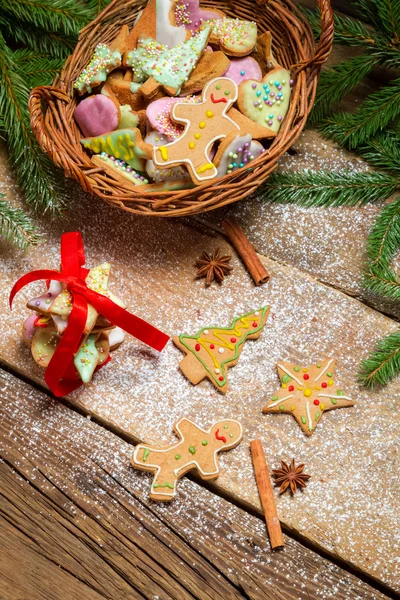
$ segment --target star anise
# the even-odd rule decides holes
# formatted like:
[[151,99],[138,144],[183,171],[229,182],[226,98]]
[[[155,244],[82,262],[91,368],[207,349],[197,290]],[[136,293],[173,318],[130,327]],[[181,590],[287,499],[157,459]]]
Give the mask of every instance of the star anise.
[[198,278],[205,277],[207,286],[211,284],[214,279],[220,283],[221,283],[226,275],[232,271],[233,267],[228,264],[231,259],[231,255],[225,255],[221,256],[219,248],[218,247],[212,255],[210,255],[204,251],[200,258],[196,260],[195,265],[197,269],[196,276]]
[[312,476],[304,473],[303,474],[304,464],[301,464],[296,467],[294,458],[291,462],[292,463],[288,464],[281,460],[281,469],[272,469],[273,475],[275,479],[275,485],[280,485],[280,494],[282,494],[290,487],[292,494],[296,493],[297,489],[305,488],[307,484],[307,480]]

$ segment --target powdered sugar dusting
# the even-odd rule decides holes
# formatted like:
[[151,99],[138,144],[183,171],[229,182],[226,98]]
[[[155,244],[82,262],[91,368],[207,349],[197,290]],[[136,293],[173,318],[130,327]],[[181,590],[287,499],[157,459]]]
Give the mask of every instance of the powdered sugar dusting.
[[[3,336],[0,343],[1,357],[31,377],[41,381],[43,374],[19,339],[22,323],[29,312],[23,307],[28,298],[42,292],[40,284],[20,292],[11,315],[7,305],[8,293],[17,276],[36,268],[56,268],[59,263],[59,239],[63,231],[81,229],[89,267],[107,260],[113,263],[109,288],[126,302],[130,310],[171,334],[192,333],[207,325],[228,325],[234,317],[267,304],[272,305],[271,314],[259,340],[246,342],[238,365],[229,371],[229,389],[225,396],[220,395],[207,380],[194,388],[179,371],[178,362],[184,356],[171,343],[160,356],[129,337],[113,356],[113,361],[97,374],[92,384],[73,395],[73,401],[136,439],[169,444],[173,441],[172,426],[181,416],[187,416],[206,428],[215,420],[232,417],[242,421],[246,436],[239,447],[220,457],[221,473],[218,484],[231,494],[257,507],[259,503],[249,452],[249,441],[257,437],[262,440],[270,467],[278,466],[280,458],[289,459],[293,456],[305,464],[312,477],[306,491],[294,498],[277,496],[279,514],[285,523],[325,548],[394,587],[399,585],[399,512],[397,506],[399,480],[397,463],[400,383],[395,381],[383,391],[373,393],[360,389],[356,384],[355,377],[359,363],[383,334],[397,329],[394,322],[336,291],[319,284],[300,271],[272,261],[265,262],[272,275],[270,284],[256,288],[236,256],[232,259],[234,270],[221,287],[212,285],[207,291],[202,281],[193,281],[195,259],[204,249],[212,252],[218,245],[224,253],[231,250],[221,239],[196,232],[177,220],[149,220],[128,215],[84,194],[72,184],[68,216],[64,220],[50,223],[44,219],[39,225],[48,237],[46,243],[26,256],[2,246],[0,308],[3,319]],[[337,359],[337,379],[345,391],[357,401],[356,407],[326,413],[312,438],[306,439],[290,415],[262,415],[261,409],[279,384],[275,368],[276,362],[282,359],[306,365],[331,355]],[[310,219],[316,218],[316,210],[309,210]],[[13,192],[12,182],[6,181],[6,187]]]
[[[193,550],[206,559],[202,564],[202,575],[207,577],[207,589],[210,595],[215,588],[219,599],[228,588],[221,577],[238,587],[250,598],[260,597],[263,591],[284,587],[286,593],[300,600],[308,600],[312,589],[316,598],[352,597],[356,600],[383,600],[384,596],[324,558],[320,558],[290,538],[285,539],[284,553],[271,553],[264,523],[185,478],[180,482],[179,495],[172,503],[165,505],[148,501],[150,478],[148,474],[130,469],[129,464],[132,447],[110,432],[91,423],[55,401],[50,400],[26,385],[16,386],[14,377],[4,372],[0,374],[3,413],[11,446],[18,445],[18,455],[5,444],[4,458],[16,466],[12,474],[16,486],[26,486],[25,479],[32,484],[30,493],[36,495],[39,488],[46,497],[55,499],[63,513],[59,518],[66,517],[74,526],[74,532],[83,529],[82,540],[90,530],[92,550],[98,549],[99,556],[111,549],[112,556],[118,556],[118,573],[113,573],[113,584],[117,589],[119,575],[124,574],[127,581],[132,572],[131,565],[124,571],[132,546],[149,548],[149,540],[153,539],[154,556],[161,544],[163,564],[168,564],[168,578],[175,568],[180,568],[176,585],[189,585],[194,578],[190,570],[197,569],[200,559]],[[49,517],[47,510],[36,514],[36,525],[46,531]],[[115,544],[112,535],[123,532],[124,544]],[[58,446],[63,449],[61,469],[55,450]],[[103,584],[102,570],[96,578],[97,588]],[[167,598],[166,592],[160,592],[159,598]]]

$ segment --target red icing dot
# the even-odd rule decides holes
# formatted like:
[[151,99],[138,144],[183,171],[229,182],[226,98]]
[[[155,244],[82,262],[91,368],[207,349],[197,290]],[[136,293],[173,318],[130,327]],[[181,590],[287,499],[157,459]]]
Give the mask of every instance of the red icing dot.
[[294,386],[292,385],[290,385],[288,389],[289,392],[294,391]]
[[327,383],[326,382],[322,382],[321,386],[323,387],[321,388],[326,388],[327,387]]
[[235,343],[236,342],[236,338],[233,337],[230,339],[231,343]]
[[197,343],[195,346],[195,350],[198,351],[200,351],[201,347],[200,344]]
[[224,379],[223,375],[222,377],[221,375],[219,378],[219,382],[220,380],[222,382]]
[[318,406],[320,403],[319,399],[315,399],[313,402],[314,404]]
[[308,380],[309,379],[309,375],[308,374],[304,374],[303,377],[304,380]]
[[215,347],[215,345],[214,344],[210,344],[210,349],[214,349]]
[[253,328],[254,328],[258,327],[258,323],[254,322],[252,324]]

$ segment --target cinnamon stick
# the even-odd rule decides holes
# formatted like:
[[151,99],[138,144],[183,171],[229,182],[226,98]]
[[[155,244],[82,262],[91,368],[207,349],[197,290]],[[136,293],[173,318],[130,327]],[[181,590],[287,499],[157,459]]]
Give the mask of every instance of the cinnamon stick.
[[233,218],[227,218],[222,222],[222,226],[231,242],[235,248],[251,275],[256,285],[261,285],[265,283],[269,280],[270,276],[258,256],[243,230]]
[[250,446],[254,470],[260,498],[264,512],[265,518],[270,540],[271,548],[274,549],[284,547],[284,540],[278,516],[270,477],[262,445],[260,440],[257,439],[250,442]]

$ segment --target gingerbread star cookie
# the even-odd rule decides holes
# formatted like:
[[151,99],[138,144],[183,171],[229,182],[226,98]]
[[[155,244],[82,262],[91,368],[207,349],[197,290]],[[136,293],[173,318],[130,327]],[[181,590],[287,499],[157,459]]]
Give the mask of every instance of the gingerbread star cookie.
[[305,368],[297,365],[285,362],[278,363],[278,373],[282,383],[282,387],[271,399],[263,409],[263,413],[288,413],[293,415],[306,435],[310,436],[314,431],[324,412],[338,408],[353,406],[355,402],[339,388],[334,379],[335,359],[329,359]]

